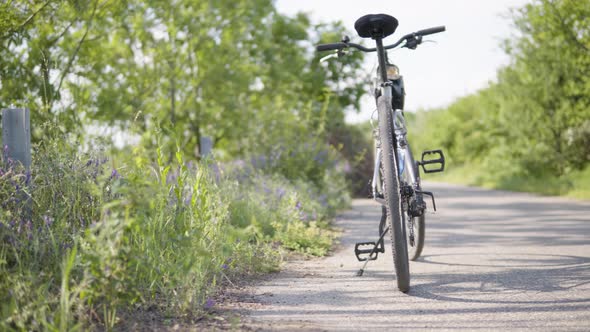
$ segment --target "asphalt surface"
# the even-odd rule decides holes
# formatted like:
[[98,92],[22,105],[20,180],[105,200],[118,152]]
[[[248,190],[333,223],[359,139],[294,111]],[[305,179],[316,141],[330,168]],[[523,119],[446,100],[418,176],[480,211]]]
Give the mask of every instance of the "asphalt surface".
[[558,198],[430,183],[423,187],[436,193],[438,212],[427,215],[426,246],[419,261],[410,263],[411,289],[406,295],[396,290],[390,247],[377,261],[371,262],[362,277],[355,276],[361,265],[353,255],[354,242],[375,241],[381,208],[370,200],[354,200],[352,209],[337,218],[336,225],[343,230],[341,244],[331,256],[321,259],[293,261],[288,263],[281,272],[257,284],[250,290],[252,306],[247,311],[248,329],[261,330],[337,331],[414,330],[512,330],[590,331],[590,203]]

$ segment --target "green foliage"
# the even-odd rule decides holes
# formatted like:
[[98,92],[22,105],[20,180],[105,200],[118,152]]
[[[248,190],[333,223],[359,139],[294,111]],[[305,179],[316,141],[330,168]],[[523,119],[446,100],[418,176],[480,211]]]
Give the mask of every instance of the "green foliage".
[[152,154],[140,145],[129,154],[107,159],[103,154],[79,153],[74,146],[59,145],[54,141],[37,148],[31,171],[26,171],[10,160],[0,159],[0,202],[0,239],[0,329],[73,330],[94,325],[112,328],[117,324],[120,311],[154,308],[174,316],[199,313],[206,306],[209,296],[223,280],[241,277],[245,274],[277,270],[283,248],[320,256],[329,250],[334,232],[327,229],[327,220],[347,202],[343,191],[322,190],[332,178],[328,171],[319,186],[308,180],[287,180],[283,175],[266,172],[255,163],[214,164],[186,162],[183,153],[178,150],[172,163],[166,163],[167,150],[159,149]]
[[374,146],[373,129],[369,121],[359,124],[345,124],[331,131],[329,139],[332,142],[337,142],[337,147],[344,160],[343,167],[345,171],[346,179],[352,195],[359,197],[366,198],[369,191],[369,187],[368,182],[373,172],[374,154]]
[[[590,32],[589,25],[590,1],[563,1],[540,1],[526,6],[515,13],[515,23],[523,36],[506,44],[507,52],[514,58],[513,65],[500,72],[499,79],[499,92],[506,100],[506,111],[502,112],[503,124],[526,123],[519,131],[513,133],[515,146],[522,148],[515,152],[522,161],[524,167],[529,169],[538,168],[538,172],[546,171],[563,175],[575,169],[582,169],[590,159],[588,122],[590,118],[590,77],[585,73],[590,72]],[[546,155],[542,158],[538,158],[542,154]]]
[[[223,189],[228,194],[226,197],[231,217],[230,222],[239,228],[241,235],[251,240],[281,243],[283,247],[318,256],[324,255],[330,249],[334,232],[326,228],[329,220],[334,214],[336,210],[348,203],[344,191],[320,191],[312,183],[301,181],[291,182],[279,174],[270,176],[263,173],[250,166],[243,165],[243,161],[237,163]],[[330,181],[330,177],[326,177],[325,181]]]
[[445,109],[418,113],[414,120],[411,140],[417,150],[428,147],[443,147],[448,156],[450,167],[460,167],[473,175],[463,175],[473,179],[473,183],[483,184],[514,190],[532,190],[537,192],[553,194],[566,194],[576,186],[569,181],[574,174],[582,174],[590,163],[590,75],[590,32],[588,18],[590,14],[590,2],[566,0],[555,1],[539,0],[513,12],[515,24],[520,34],[504,43],[505,48],[513,62],[498,72],[498,82],[477,93],[460,99]]
[[[270,0],[240,1],[56,1],[26,0],[0,3],[0,109],[13,104],[30,108],[35,147],[30,173],[2,159],[0,189],[0,330],[76,330],[97,326],[109,329],[117,324],[121,312],[154,308],[175,316],[201,312],[218,284],[245,274],[276,270],[285,247],[315,256],[328,252],[334,232],[328,229],[328,219],[348,203],[347,187],[343,174],[346,167],[334,137],[344,120],[344,109],[357,107],[363,91],[360,52],[338,62],[318,64],[318,55],[308,52],[313,44],[337,40],[343,32],[341,24],[312,24],[305,14],[289,17],[279,14]],[[140,143],[117,150],[108,144],[101,150],[93,139],[104,127],[139,137]],[[213,137],[218,164],[196,163],[200,136]],[[244,159],[248,175],[230,165]]]
[[[213,137],[217,148],[232,156],[244,153],[257,130],[274,126],[274,119],[296,117],[312,121],[315,125],[304,130],[306,134],[319,135],[343,122],[343,110],[347,107],[356,107],[363,92],[358,72],[361,65],[360,52],[339,63],[320,65],[315,54],[309,54],[309,48],[318,42],[339,37],[343,30],[340,25],[327,24],[313,25],[305,14],[289,18],[278,13],[270,0],[242,1],[204,1],[181,0],[170,2],[135,0],[120,2],[27,1],[9,5],[10,10],[0,18],[10,26],[27,18],[25,23],[12,28],[0,39],[0,108],[13,104],[31,107],[33,123],[55,122],[64,131],[84,140],[85,128],[106,125],[142,135],[142,143],[153,148],[158,145],[151,134],[161,122],[168,132],[158,144],[172,150],[178,144],[183,152],[193,156],[203,135]],[[49,133],[36,129],[34,139],[39,140]],[[346,86],[335,87],[346,81]]]
[[110,199],[105,186],[111,181],[102,174],[106,165],[97,158],[71,150],[61,151],[57,144],[48,144],[39,148],[40,155],[35,155],[32,170],[26,171],[10,160],[0,158],[0,194],[2,205],[0,211],[0,230],[2,261],[0,265],[0,296],[2,304],[0,326],[4,329],[73,329],[77,324],[72,317],[84,315],[79,297],[87,285],[87,280],[82,277],[78,258],[77,243],[88,227],[100,219],[100,206]]

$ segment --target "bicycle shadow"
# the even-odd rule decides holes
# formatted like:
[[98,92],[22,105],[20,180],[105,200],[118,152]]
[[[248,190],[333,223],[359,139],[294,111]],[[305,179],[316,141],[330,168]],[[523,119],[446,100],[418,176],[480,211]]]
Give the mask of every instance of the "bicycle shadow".
[[[452,261],[462,261],[466,257],[486,257],[481,254],[462,254],[428,255],[421,258],[416,264],[435,264],[467,271],[462,273],[458,272],[421,273],[412,275],[412,287],[408,295],[422,298],[440,301],[470,303],[509,304],[527,304],[531,305],[552,304],[587,304],[590,311],[590,298],[576,298],[571,296],[576,290],[590,289],[590,258],[570,255],[527,254],[511,254],[512,258],[501,255],[489,255],[488,259],[483,258],[483,263],[456,263]],[[473,269],[484,269],[485,271],[473,273]]]

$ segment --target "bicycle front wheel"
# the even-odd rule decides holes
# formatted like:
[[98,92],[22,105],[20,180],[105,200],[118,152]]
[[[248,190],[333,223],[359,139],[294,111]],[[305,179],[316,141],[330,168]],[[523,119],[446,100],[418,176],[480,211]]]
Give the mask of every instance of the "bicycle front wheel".
[[393,117],[390,98],[382,96],[378,98],[378,110],[379,136],[381,151],[382,184],[389,227],[392,240],[392,252],[398,289],[403,292],[408,292],[410,287],[410,281],[408,255],[405,230],[401,206],[397,160],[394,145]]

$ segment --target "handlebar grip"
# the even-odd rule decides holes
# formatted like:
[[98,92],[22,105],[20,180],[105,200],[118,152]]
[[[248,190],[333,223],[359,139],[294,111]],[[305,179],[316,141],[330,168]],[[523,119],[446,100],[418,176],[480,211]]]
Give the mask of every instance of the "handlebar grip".
[[416,34],[417,35],[421,35],[421,36],[433,34],[443,32],[447,29],[446,28],[445,26],[437,26],[439,27],[434,27],[417,31]]
[[316,50],[319,52],[333,50],[338,50],[349,47],[348,46],[348,45],[344,43],[335,43],[331,44],[321,44],[316,46]]

